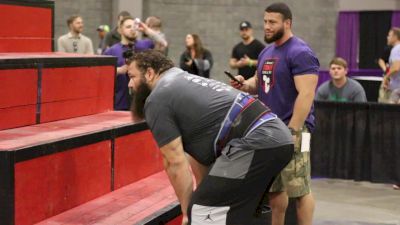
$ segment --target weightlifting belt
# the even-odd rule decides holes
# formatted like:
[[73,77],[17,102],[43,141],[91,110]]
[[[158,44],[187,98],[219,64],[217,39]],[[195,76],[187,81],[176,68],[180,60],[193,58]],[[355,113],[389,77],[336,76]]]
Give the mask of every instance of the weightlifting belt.
[[214,142],[214,151],[217,158],[220,155],[222,150],[229,141],[235,138],[239,138],[243,137],[255,129],[262,124],[270,120],[277,118],[277,116],[271,112],[272,111],[261,102],[250,95],[244,93],[240,93],[236,98],[222,124],[219,132]]

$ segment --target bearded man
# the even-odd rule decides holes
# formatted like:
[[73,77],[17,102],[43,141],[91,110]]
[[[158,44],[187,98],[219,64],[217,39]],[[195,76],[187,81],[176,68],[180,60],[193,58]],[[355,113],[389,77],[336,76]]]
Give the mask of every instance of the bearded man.
[[242,21],[239,26],[239,33],[242,41],[234,46],[229,63],[232,69],[238,69],[238,74],[242,75],[246,79],[251,78],[254,74],[256,70],[258,56],[265,46],[259,40],[255,39],[253,35],[253,31],[251,23],[247,21]]
[[288,127],[291,131],[295,142],[295,153],[292,160],[276,179],[270,190],[270,202],[272,210],[272,225],[283,225],[289,196],[296,199],[297,219],[299,225],[311,225],[314,207],[315,203],[310,189],[310,137],[315,125],[313,109],[313,102],[318,79],[319,62],[311,48],[301,39],[293,35],[291,28],[293,19],[290,8],[284,3],[273,3],[266,8],[264,14],[264,24],[265,40],[269,45],[259,54],[256,75],[246,81],[243,76],[235,76],[241,83],[231,81],[231,85],[243,91],[258,95],[259,99],[265,103]]
[[86,36],[82,34],[83,28],[84,26],[82,16],[74,15],[67,19],[67,23],[69,30],[67,34],[60,36],[57,42],[57,47],[59,52],[75,53],[86,54],[94,54],[92,40]]
[[104,55],[109,55],[114,56],[118,58],[117,62],[117,66],[116,75],[117,73],[116,83],[114,105],[114,110],[130,110],[130,99],[131,99],[128,87],[129,79],[127,73],[127,66],[125,60],[130,54],[134,54],[141,51],[149,49],[153,49],[155,45],[153,40],[149,39],[137,40],[139,29],[148,34],[154,36],[155,32],[151,29],[145,24],[141,22],[137,23],[134,18],[127,16],[122,18],[119,25],[118,30],[121,36],[121,42],[115,44],[109,48],[104,52]]
[[[293,153],[293,141],[289,130],[281,120],[262,103],[249,94],[235,89],[221,82],[188,73],[174,66],[172,61],[156,50],[147,50],[133,55],[128,61],[128,74],[130,78],[129,86],[134,92],[134,99],[132,107],[132,113],[135,120],[145,118],[148,125],[162,153],[165,170],[174,189],[180,203],[183,216],[182,224],[245,225],[251,224],[258,211],[262,199],[272,183],[274,177],[285,167],[292,157]],[[192,171],[196,179],[197,189],[193,191]]]

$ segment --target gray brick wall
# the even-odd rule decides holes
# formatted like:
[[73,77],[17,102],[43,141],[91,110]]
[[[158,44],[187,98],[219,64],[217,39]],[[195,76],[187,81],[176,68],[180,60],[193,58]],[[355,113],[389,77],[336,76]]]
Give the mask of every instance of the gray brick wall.
[[[206,47],[210,49],[215,60],[215,65],[212,72],[212,77],[220,80],[227,81],[222,71],[228,68],[228,63],[232,47],[240,41],[237,27],[240,20],[249,20],[253,25],[256,38],[263,40],[263,16],[265,7],[273,1],[247,0],[84,0],[55,0],[55,39],[67,32],[66,19],[73,14],[79,14],[83,16],[85,27],[84,34],[91,38],[96,49],[98,42],[96,29],[99,24],[109,24],[112,28],[113,15],[119,11],[121,2],[132,7],[126,10],[131,11],[142,5],[143,19],[150,15],[156,15],[162,18],[165,32],[170,42],[169,55],[177,64],[181,53],[185,48],[184,39],[187,33],[199,33]],[[334,55],[335,48],[336,26],[337,14],[339,10],[347,10],[343,6],[345,1],[346,5],[351,5],[352,10],[362,9],[366,7],[374,7],[376,4],[375,0],[363,0],[364,4],[360,5],[358,0],[286,0],[285,2],[291,7],[294,17],[293,29],[295,34],[310,44],[320,60],[321,68],[326,69],[329,61]],[[395,0],[386,0],[379,3],[382,9],[391,10]]]
[[92,40],[95,49],[96,51],[99,41],[96,29],[101,24],[108,24],[111,29],[112,13],[112,0],[55,0],[55,16],[54,20],[55,26],[55,36],[54,34],[55,44],[56,44],[58,37],[68,32],[68,28],[66,24],[66,20],[72,15],[77,14],[82,16],[84,24],[84,29],[83,34],[87,36]]
[[[169,40],[170,46],[169,56],[178,64],[180,54],[185,49],[184,40],[187,33],[198,33],[206,47],[212,52],[215,62],[211,77],[221,80],[228,81],[223,74],[223,70],[229,68],[228,62],[230,57],[232,47],[241,40],[238,33],[238,25],[240,21],[247,20],[251,22],[255,31],[255,37],[260,40],[263,40],[263,17],[265,8],[270,2],[255,0],[144,0],[143,5],[143,16],[156,15],[162,18],[163,22],[164,30]],[[302,38],[309,43],[316,53],[321,62],[322,68],[326,68],[329,61],[334,55],[335,45],[335,29],[338,6],[336,0],[304,0],[300,1],[292,0],[287,0],[286,3],[291,7],[294,17],[294,24],[293,29],[296,35]]]

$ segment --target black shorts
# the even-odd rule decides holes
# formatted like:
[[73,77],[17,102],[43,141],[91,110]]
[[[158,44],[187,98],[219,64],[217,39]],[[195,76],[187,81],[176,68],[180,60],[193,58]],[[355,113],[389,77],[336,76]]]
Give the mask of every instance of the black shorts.
[[229,145],[222,151],[222,155],[218,157],[208,174],[203,180],[192,196],[188,209],[189,224],[194,225],[205,225],[209,224],[218,225],[249,225],[249,221],[253,221],[257,210],[262,200],[264,195],[268,190],[274,179],[278,174],[290,161],[294,152],[292,144],[288,144],[277,147],[257,150],[231,149]]

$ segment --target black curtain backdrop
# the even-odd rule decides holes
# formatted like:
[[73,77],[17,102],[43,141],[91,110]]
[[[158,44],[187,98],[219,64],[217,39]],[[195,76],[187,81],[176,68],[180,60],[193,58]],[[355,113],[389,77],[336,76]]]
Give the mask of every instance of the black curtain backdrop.
[[315,102],[316,122],[316,129],[312,137],[312,151],[311,155],[312,165],[312,173],[313,177],[321,177],[347,179],[351,179],[359,181],[367,181],[383,183],[400,183],[400,105],[393,105],[373,103],[347,103],[325,102]]
[[391,27],[392,11],[364,11],[360,13],[360,30],[359,63],[359,68],[374,68],[379,69],[377,62],[378,59],[382,53],[385,46],[387,42],[386,40],[387,34]]

